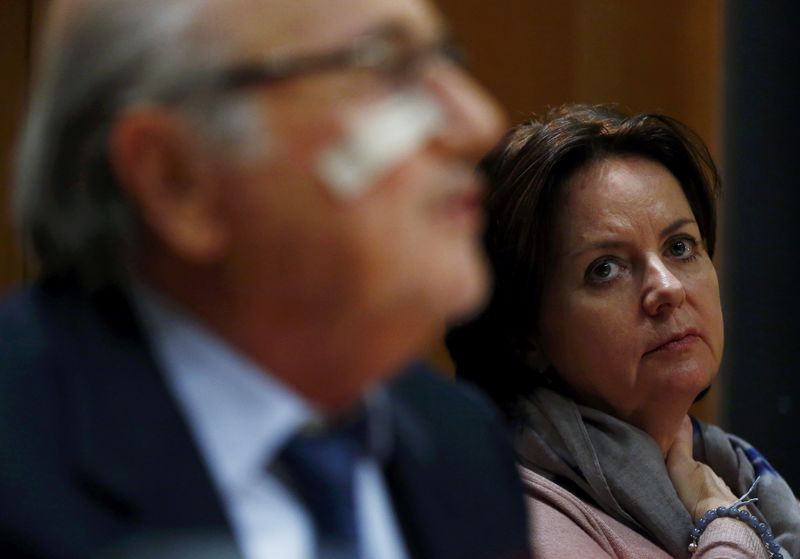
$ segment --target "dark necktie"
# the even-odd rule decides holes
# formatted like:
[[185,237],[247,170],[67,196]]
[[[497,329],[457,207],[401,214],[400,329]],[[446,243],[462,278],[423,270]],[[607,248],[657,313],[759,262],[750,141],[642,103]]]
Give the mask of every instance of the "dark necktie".
[[310,433],[301,433],[291,440],[282,453],[280,458],[289,486],[305,505],[313,518],[318,537],[318,557],[326,559],[359,558],[358,535],[355,498],[355,470],[358,459],[364,453],[366,436],[365,420],[361,419]]

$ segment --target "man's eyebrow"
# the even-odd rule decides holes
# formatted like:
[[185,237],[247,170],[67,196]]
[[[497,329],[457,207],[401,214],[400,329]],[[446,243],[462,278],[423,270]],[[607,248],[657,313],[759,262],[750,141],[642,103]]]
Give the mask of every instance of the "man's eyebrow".
[[400,21],[395,21],[385,21],[366,26],[358,31],[355,36],[359,37],[368,36],[389,36],[402,37],[410,35],[411,31],[407,25]]
[[410,43],[417,41],[432,41],[451,37],[450,29],[443,24],[438,24],[433,28],[423,33],[419,30],[415,30],[409,23],[401,20],[390,20],[367,26],[356,33],[355,37],[383,37]]

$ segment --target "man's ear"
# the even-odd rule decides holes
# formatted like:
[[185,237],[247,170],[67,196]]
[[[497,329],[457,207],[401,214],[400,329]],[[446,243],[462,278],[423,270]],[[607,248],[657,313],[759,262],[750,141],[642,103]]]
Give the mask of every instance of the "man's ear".
[[221,204],[222,187],[200,145],[185,121],[171,111],[155,107],[134,108],[120,116],[112,128],[109,141],[110,163],[121,187],[135,206],[140,217],[147,229],[170,251],[180,258],[194,264],[207,264],[218,258],[226,246],[227,232]]

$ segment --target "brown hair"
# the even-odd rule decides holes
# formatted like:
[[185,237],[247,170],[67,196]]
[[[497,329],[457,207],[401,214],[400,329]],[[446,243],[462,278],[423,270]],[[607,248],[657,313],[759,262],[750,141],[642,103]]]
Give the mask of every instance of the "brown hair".
[[570,105],[551,111],[543,118],[533,118],[513,128],[479,166],[488,179],[486,247],[495,277],[494,292],[487,308],[470,322],[451,329],[445,341],[455,362],[458,376],[478,384],[508,413],[512,402],[542,382],[543,376],[522,363],[519,352],[536,327],[543,282],[547,269],[548,240],[560,190],[573,174],[590,163],[616,155],[639,155],[660,163],[671,172],[680,184],[692,210],[709,255],[715,253],[716,201],[720,187],[717,170],[707,148],[696,134],[677,120],[660,114],[641,114],[629,116],[609,106]]

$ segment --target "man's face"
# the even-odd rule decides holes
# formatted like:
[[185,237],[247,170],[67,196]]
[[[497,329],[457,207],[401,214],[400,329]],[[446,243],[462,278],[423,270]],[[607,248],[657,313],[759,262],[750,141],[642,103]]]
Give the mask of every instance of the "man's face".
[[[497,140],[502,122],[496,107],[459,67],[433,56],[412,75],[401,78],[372,70],[337,69],[247,90],[261,110],[267,147],[263,157],[240,162],[221,161],[215,170],[225,186],[224,207],[230,230],[228,270],[242,293],[252,294],[252,313],[259,308],[316,314],[319,325],[350,327],[355,320],[376,326],[375,335],[387,324],[394,324],[398,340],[417,349],[447,320],[473,310],[483,301],[488,286],[487,271],[479,241],[482,225],[481,184],[473,174],[474,164]],[[241,2],[246,21],[236,23],[242,31],[237,36],[243,62],[273,55],[290,56],[322,53],[349,46],[353,40],[390,28],[413,44],[424,45],[439,39],[443,33],[440,21],[428,5],[418,0],[254,0]],[[443,123],[438,131],[383,169],[357,196],[339,197],[320,168],[322,157],[346,144],[358,119],[398,92],[407,89],[423,92],[442,111]]]

